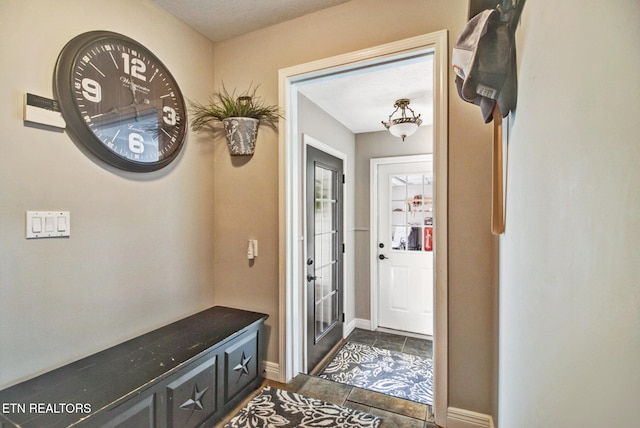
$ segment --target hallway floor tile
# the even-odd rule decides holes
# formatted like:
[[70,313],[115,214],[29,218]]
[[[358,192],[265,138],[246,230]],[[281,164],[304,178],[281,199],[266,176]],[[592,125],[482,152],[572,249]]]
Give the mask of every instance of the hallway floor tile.
[[[382,417],[381,428],[438,428],[433,421],[432,407],[427,405],[382,394],[304,374],[300,374],[287,384],[265,380],[264,386],[270,386],[298,393],[339,405],[373,414]],[[408,353],[425,357],[432,358],[433,350],[432,342],[429,340],[378,332],[355,329],[347,339],[349,341],[363,343],[380,348]],[[256,392],[216,426],[221,427],[248,401],[259,392]]]

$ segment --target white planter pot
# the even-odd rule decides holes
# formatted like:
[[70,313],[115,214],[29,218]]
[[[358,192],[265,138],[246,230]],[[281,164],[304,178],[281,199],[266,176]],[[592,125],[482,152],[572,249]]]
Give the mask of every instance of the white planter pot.
[[230,117],[222,120],[228,143],[231,156],[242,155],[253,155],[255,148],[255,144],[260,121],[258,119],[243,117]]

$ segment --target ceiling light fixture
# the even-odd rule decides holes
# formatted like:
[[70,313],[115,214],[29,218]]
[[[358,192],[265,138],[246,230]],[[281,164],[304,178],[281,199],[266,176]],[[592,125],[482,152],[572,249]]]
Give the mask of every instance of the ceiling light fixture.
[[[393,136],[400,137],[404,141],[406,137],[411,135],[416,132],[422,121],[420,118],[420,114],[416,117],[415,112],[407,106],[410,104],[410,99],[406,98],[401,98],[396,101],[394,105],[395,109],[389,117],[388,122],[381,121],[382,123],[390,132]],[[400,109],[401,111],[401,116],[392,120],[392,116]],[[407,117],[406,110],[411,111],[411,117]]]

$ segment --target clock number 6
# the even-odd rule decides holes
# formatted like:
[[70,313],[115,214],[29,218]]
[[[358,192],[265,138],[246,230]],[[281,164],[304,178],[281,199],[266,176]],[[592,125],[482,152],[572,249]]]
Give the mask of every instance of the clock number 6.
[[99,83],[89,78],[82,78],[82,90],[83,88],[82,94],[84,98],[95,103],[99,103],[102,99],[101,94],[101,87]]
[[129,150],[134,153],[137,154],[142,154],[144,151],[144,138],[139,134],[135,133],[131,133],[128,138],[129,140]]

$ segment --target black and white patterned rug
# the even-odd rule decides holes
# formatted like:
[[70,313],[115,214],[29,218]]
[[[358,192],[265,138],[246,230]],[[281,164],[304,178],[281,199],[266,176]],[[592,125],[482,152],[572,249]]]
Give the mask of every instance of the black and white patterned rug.
[[431,359],[413,355],[378,348],[364,344],[347,341],[319,376],[329,380],[429,405],[433,405],[433,364]]
[[363,412],[350,409],[298,394],[267,386],[255,397],[246,404],[223,428],[286,427],[366,427],[378,428],[381,422],[380,418]]

